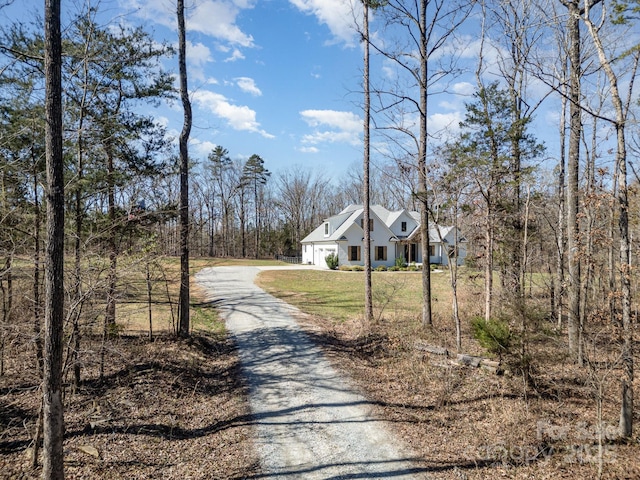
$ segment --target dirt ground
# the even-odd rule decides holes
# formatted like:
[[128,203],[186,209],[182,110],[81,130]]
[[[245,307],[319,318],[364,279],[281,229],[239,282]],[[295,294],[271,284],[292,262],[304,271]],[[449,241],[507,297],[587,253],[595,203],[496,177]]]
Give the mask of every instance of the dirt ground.
[[[520,479],[597,478],[601,457],[602,479],[640,479],[640,446],[637,435],[631,443],[616,440],[619,389],[615,370],[597,369],[589,375],[557,353],[561,345],[551,335],[541,335],[531,339],[530,381],[525,388],[523,376],[513,371],[498,375],[479,368],[455,365],[446,357],[430,354],[416,348],[416,344],[447,345],[455,335],[453,329],[442,325],[431,333],[419,328],[411,335],[408,330],[415,327],[384,321],[372,326],[370,335],[362,337],[362,324],[354,321],[328,326],[324,319],[302,316],[300,321],[314,340],[323,346],[329,358],[351,377],[365,394],[378,405],[379,413],[393,423],[394,428],[424,462],[434,479],[468,479],[507,478]],[[603,417],[604,429],[601,454],[598,446],[596,386],[599,380],[603,388]],[[476,354],[483,353],[466,338],[467,348]],[[636,407],[635,424],[638,431],[638,416]]]
[[[245,388],[240,378],[233,346],[228,340],[211,335],[200,334],[187,341],[162,336],[150,343],[146,337],[122,336],[109,343],[104,375],[100,380],[97,364],[88,363],[83,370],[84,382],[74,394],[67,385],[65,411],[65,474],[68,479],[187,479],[224,478],[237,479],[250,477],[258,472],[258,462],[253,452]],[[38,380],[34,372],[32,350],[23,348],[14,351],[24,353],[6,358],[5,374],[0,381],[0,479],[39,479],[40,472],[30,468],[30,458],[39,406]],[[84,345],[85,360],[96,359],[97,340]]]

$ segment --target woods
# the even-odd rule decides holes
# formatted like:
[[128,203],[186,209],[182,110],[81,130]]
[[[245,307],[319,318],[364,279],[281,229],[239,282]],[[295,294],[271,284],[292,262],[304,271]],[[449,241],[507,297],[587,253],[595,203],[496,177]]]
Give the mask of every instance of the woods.
[[[174,336],[190,336],[190,259],[205,257],[262,259],[301,256],[300,239],[350,204],[364,204],[364,225],[368,223],[370,205],[419,211],[421,251],[431,252],[429,225],[456,225],[470,243],[465,265],[448,272],[456,348],[462,350],[462,332],[478,319],[458,307],[458,278],[462,275],[483,280],[481,316],[485,322],[504,321],[516,335],[521,372],[528,387],[531,358],[528,343],[543,319],[556,333],[569,361],[596,380],[614,371],[619,385],[619,438],[637,437],[637,411],[634,401],[638,291],[636,240],[640,235],[638,162],[640,158],[639,97],[636,82],[640,65],[639,2],[610,0],[534,0],[451,2],[443,0],[389,1],[354,0],[350,5],[364,57],[352,70],[361,77],[361,91],[352,92],[362,129],[353,159],[342,159],[344,171],[307,168],[301,152],[281,152],[287,164],[284,169],[248,141],[248,151],[233,151],[224,146],[224,136],[203,155],[192,135],[203,126],[193,122],[192,103],[203,81],[189,63],[189,31],[184,2],[178,0],[172,12],[177,36],[160,41],[142,26],[106,18],[100,4],[78,4],[61,11],[60,2],[45,1],[44,17],[2,24],[0,40],[0,377],[4,375],[6,354],[16,344],[27,345],[42,386],[42,419],[45,478],[62,478],[63,388],[78,389],[84,381],[82,353],[87,338],[100,339],[95,355],[102,379],[111,343],[123,332],[118,304],[129,295],[122,279],[124,269],[140,269],[146,273],[150,334],[153,338],[152,291],[164,288]],[[369,229],[364,228],[364,324],[374,324]],[[422,266],[422,329],[433,332],[431,269],[427,261]],[[173,299],[160,261],[168,257],[180,257],[180,294]],[[157,108],[179,103],[183,116],[182,131],[171,130]],[[432,113],[445,104],[451,115]]]

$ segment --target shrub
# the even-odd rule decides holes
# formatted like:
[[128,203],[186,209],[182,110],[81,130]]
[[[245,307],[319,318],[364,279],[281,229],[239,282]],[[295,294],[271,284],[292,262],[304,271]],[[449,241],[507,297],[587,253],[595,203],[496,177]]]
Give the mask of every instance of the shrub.
[[382,272],[387,271],[387,267],[385,265],[381,265],[376,268],[376,271]]
[[399,268],[406,266],[406,263],[403,257],[397,257],[395,260],[395,266]]
[[332,252],[326,256],[325,257],[325,261],[329,269],[334,270],[338,269],[339,263],[339,258],[337,254]]
[[506,322],[500,320],[494,319],[485,320],[484,317],[475,317],[471,322],[472,331],[474,336],[482,346],[490,352],[501,356],[509,351],[511,344],[511,332],[509,326]]
[[339,268],[340,271],[352,271],[352,267],[348,265],[340,265]]
[[430,264],[430,271],[434,271],[438,269],[439,266],[435,264]]
[[364,271],[364,267],[360,265],[356,265],[352,266],[352,271]]
[[389,271],[399,271],[400,269],[401,268],[396,265],[393,266],[388,268]]
[[410,264],[412,265],[407,266],[407,271],[414,271],[414,272],[419,270],[419,268],[414,264]]

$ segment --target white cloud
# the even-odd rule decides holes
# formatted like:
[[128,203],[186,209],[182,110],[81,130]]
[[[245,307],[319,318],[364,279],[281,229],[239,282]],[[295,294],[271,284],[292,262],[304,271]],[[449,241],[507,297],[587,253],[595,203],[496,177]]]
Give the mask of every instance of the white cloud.
[[245,33],[236,25],[236,19],[241,9],[253,8],[252,2],[247,1],[235,2],[220,0],[205,0],[198,2],[194,8],[189,9],[187,13],[188,17],[187,21],[189,30],[193,30],[243,47],[252,47],[254,44],[252,36]]
[[208,141],[202,141],[197,138],[191,138],[189,143],[191,148],[190,155],[193,151],[194,156],[199,157],[207,157],[210,152],[214,150],[217,145],[215,143]]
[[452,85],[452,92],[456,94],[467,96],[472,96],[476,89],[476,86],[469,82],[458,82]]
[[301,147],[297,150],[303,153],[309,153],[314,154],[319,152],[319,149],[316,147]]
[[188,61],[193,65],[199,67],[209,62],[213,61],[210,49],[202,43],[198,43],[194,44],[188,41],[186,50],[187,56]]
[[234,49],[231,55],[226,58],[225,58],[224,62],[228,63],[229,62],[234,62],[238,60],[242,60],[246,58],[245,57],[243,53],[239,50],[238,49]]
[[[241,10],[253,8],[256,0],[199,0],[194,7],[185,6],[186,26],[188,31],[196,31],[231,44],[247,48],[254,46],[254,41],[252,36],[242,31],[235,22]],[[175,30],[177,26],[175,16],[175,2],[152,0],[121,0],[121,5],[128,11],[133,10],[137,16],[143,19],[154,22]]]
[[246,77],[239,77],[235,79],[237,85],[241,90],[254,96],[262,96],[262,91],[256,86],[255,82],[252,78]]
[[[208,63],[213,61],[210,50],[206,45],[199,43],[194,44],[187,40],[186,52],[188,65],[189,65],[190,77],[200,81],[204,81],[206,77],[204,70],[204,66]],[[174,44],[175,48],[177,49],[178,45]]]
[[360,1],[330,0],[288,0],[292,4],[302,12],[309,15],[314,15],[317,19],[319,23],[327,26],[334,37],[336,41],[343,42],[350,46],[355,45],[357,40],[356,33],[354,26],[354,18],[361,18],[361,13]]
[[459,124],[462,120],[462,113],[459,111],[448,113],[437,113],[429,116],[428,121],[428,127],[430,134],[436,137],[453,137],[459,130]]
[[235,130],[255,132],[266,138],[274,138],[274,136],[265,131],[260,128],[260,123],[256,121],[256,112],[247,106],[233,104],[223,95],[209,91],[202,90],[192,93],[193,100],[203,109],[208,109],[215,115],[227,121],[230,126]]
[[360,134],[363,128],[362,120],[359,116],[351,112],[330,110],[305,110],[300,113],[306,123],[316,130],[312,133],[304,136],[302,142],[308,145],[316,145],[322,143],[348,143],[354,145],[360,144]]

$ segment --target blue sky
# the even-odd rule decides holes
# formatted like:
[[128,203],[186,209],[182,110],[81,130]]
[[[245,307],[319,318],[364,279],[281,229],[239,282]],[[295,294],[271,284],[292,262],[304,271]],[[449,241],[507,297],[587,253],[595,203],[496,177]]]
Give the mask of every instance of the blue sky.
[[[232,158],[243,160],[256,153],[263,158],[268,169],[276,173],[294,165],[320,172],[329,172],[339,175],[362,162],[362,50],[354,26],[351,2],[357,6],[360,0],[186,0],[189,84],[194,113],[194,124],[191,135],[190,156],[201,161],[217,144],[227,148]],[[175,0],[91,0],[91,4],[103,12],[102,19],[143,25],[157,40],[177,44]],[[473,91],[475,83],[472,72],[452,80],[449,87],[450,95],[430,98],[430,131],[455,130],[464,113],[464,103]],[[182,107],[178,101],[150,112],[176,137],[182,126]],[[43,0],[16,1],[0,13],[0,19],[26,19],[28,7],[42,11]],[[464,58],[472,61],[477,54],[477,42],[470,34],[461,35],[459,46]],[[387,74],[388,65],[377,59],[372,66],[372,81]],[[165,61],[167,70],[177,73],[177,58]],[[62,0],[63,11],[78,11],[73,2]],[[545,114],[537,115],[547,124]],[[375,17],[372,21],[372,30],[376,29]]]
[[[232,158],[245,159],[256,153],[265,160],[266,167],[275,172],[294,164],[320,171],[342,170],[353,162],[362,162],[360,94],[362,52],[352,25],[349,1],[339,0],[186,0],[189,87],[194,113],[194,126],[191,134],[190,156],[202,160],[217,144],[227,148]],[[91,4],[99,8],[105,21],[111,17],[134,25],[141,24],[158,39],[177,44],[175,0],[92,0]],[[33,11],[42,12],[44,1],[16,0],[14,4],[0,12],[0,21],[29,20]],[[175,102],[152,112],[176,137],[182,126],[181,103]],[[177,58],[165,61],[166,69],[177,73]],[[73,2],[62,0],[63,11],[78,11]]]

